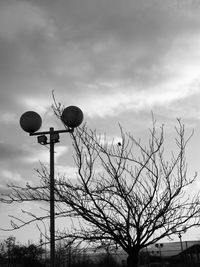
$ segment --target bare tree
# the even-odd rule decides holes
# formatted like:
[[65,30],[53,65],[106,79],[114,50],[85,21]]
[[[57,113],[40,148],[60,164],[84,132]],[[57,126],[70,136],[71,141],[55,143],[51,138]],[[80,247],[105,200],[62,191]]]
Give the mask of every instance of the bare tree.
[[[192,177],[187,176],[187,164],[185,156],[186,147],[191,136],[185,138],[185,127],[179,119],[175,130],[176,134],[174,152],[167,153],[164,141],[164,127],[157,128],[154,120],[150,133],[150,138],[145,146],[130,133],[126,133],[120,126],[121,142],[109,142],[105,135],[99,135],[96,131],[88,130],[86,126],[77,129],[71,135],[74,151],[74,160],[77,167],[77,180],[72,180],[68,177],[57,177],[55,187],[56,217],[71,218],[72,228],[61,233],[57,233],[57,239],[66,238],[76,241],[80,240],[98,245],[110,246],[115,245],[122,248],[128,255],[127,266],[138,267],[138,254],[141,249],[157,242],[165,237],[170,237],[174,234],[179,232],[183,225],[187,229],[199,225],[199,194],[191,195],[187,191],[196,178],[196,174]],[[27,184],[24,188],[13,186],[11,194],[1,200],[8,203],[27,201],[49,201],[49,177],[48,170],[44,167],[38,172],[41,178],[41,185],[33,187]],[[49,217],[48,213],[42,218],[30,213],[31,219],[27,221],[18,220],[12,221],[13,228],[18,228],[28,223]]]

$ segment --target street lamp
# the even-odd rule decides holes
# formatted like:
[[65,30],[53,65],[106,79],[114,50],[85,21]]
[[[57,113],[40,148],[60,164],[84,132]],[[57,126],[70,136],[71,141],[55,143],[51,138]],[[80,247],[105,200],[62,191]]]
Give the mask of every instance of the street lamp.
[[[83,119],[83,113],[79,107],[73,106],[69,106],[63,110],[61,117],[62,122],[67,126],[67,130],[56,130],[52,127],[50,127],[49,131],[37,132],[40,128],[42,124],[42,120],[39,114],[33,111],[28,111],[23,114],[20,119],[20,123],[21,127],[24,131],[28,132],[31,137],[35,135],[39,137],[37,137],[38,142],[42,145],[50,145],[50,259],[51,267],[55,267],[55,223],[54,200],[54,145],[59,142],[59,133],[63,133],[67,132],[72,133],[74,129],[82,123]],[[49,142],[47,137],[47,135],[49,135]]]
[[161,260],[161,250],[163,246],[163,244],[161,243],[156,243],[155,245],[159,250],[160,258]]
[[176,230],[178,229],[174,228],[172,230],[173,233],[177,233],[180,240],[181,250],[181,252],[183,252],[183,248],[182,235],[184,232],[185,234],[187,230],[185,226],[183,226],[181,230]]

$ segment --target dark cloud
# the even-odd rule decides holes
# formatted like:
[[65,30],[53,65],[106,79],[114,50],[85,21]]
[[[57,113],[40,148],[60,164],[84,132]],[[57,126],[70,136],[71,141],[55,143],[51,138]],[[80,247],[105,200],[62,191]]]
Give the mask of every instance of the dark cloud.
[[8,143],[6,143],[0,142],[0,160],[1,162],[6,161],[6,162],[11,161],[18,161],[23,158],[27,156],[29,154],[26,152],[22,149],[20,149],[20,147],[16,145],[15,147]]
[[[149,86],[153,86],[166,78],[165,69],[163,65],[163,59],[169,52],[175,39],[187,32],[196,32],[199,26],[199,19],[195,16],[190,16],[192,10],[196,13],[199,7],[193,0],[189,6],[185,1],[178,5],[178,1],[165,1],[165,3],[158,1],[134,1],[126,0],[122,2],[118,0],[108,0],[104,1],[88,0],[63,1],[14,1],[2,1],[1,8],[7,14],[13,14],[12,19],[8,20],[5,15],[0,18],[5,21],[0,25],[0,51],[1,55],[0,70],[1,85],[0,89],[2,93],[0,101],[1,109],[5,109],[9,103],[10,109],[20,109],[25,103],[27,99],[46,99],[48,94],[49,106],[51,102],[51,90],[55,88],[58,94],[72,100],[88,95],[93,95],[97,91],[101,94],[111,93],[117,89],[99,85],[105,83],[132,83],[134,90],[148,90]],[[129,94],[129,89],[123,88]],[[155,69],[159,70],[155,76]]]
[[[117,0],[98,1],[92,0],[78,1],[71,1],[55,3],[51,14],[56,26],[58,36],[65,42],[88,43],[92,46],[93,43],[98,42],[105,41],[110,38],[114,38],[116,42],[131,43],[136,43],[147,42],[150,46],[159,39],[163,38],[167,40],[186,30],[198,30],[199,21],[194,17],[189,15],[191,11],[197,12],[199,7],[196,6],[194,10],[192,5],[184,6],[173,4],[178,1],[167,1],[163,2],[157,1],[133,1],[126,0],[122,2]],[[57,15],[59,12],[59,18]]]

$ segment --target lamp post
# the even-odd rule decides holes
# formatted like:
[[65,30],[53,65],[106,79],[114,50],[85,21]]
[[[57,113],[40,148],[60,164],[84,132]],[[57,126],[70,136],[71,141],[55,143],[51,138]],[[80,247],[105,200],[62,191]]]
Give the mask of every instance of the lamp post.
[[161,243],[156,243],[155,246],[159,249],[160,261],[161,259],[161,250],[163,246],[163,244]]
[[183,248],[182,235],[184,232],[185,234],[187,230],[185,226],[183,226],[181,230],[176,230],[178,229],[174,228],[172,230],[173,233],[177,233],[180,240],[181,252],[183,252]]
[[[46,226],[44,222],[44,221],[41,220],[41,221],[43,224],[45,232],[44,239],[45,237],[45,249],[44,253],[45,251],[44,255],[45,263],[45,267],[46,267],[46,260],[47,256],[46,258],[47,252],[46,247],[46,243],[47,231]],[[41,247],[41,249],[43,244],[42,237],[42,233],[40,239]]]
[[161,254],[161,250],[163,246],[163,244],[161,243],[156,243],[155,245],[159,250],[159,252],[160,262],[163,267],[162,257]]
[[[50,127],[49,131],[37,132],[40,128],[42,124],[42,120],[39,114],[33,111],[28,111],[23,114],[20,119],[20,124],[23,130],[29,133],[30,136],[37,136],[38,143],[42,145],[50,145],[50,266],[55,267],[55,222],[54,199],[54,184],[55,186],[54,177],[54,145],[59,142],[59,134],[68,132],[71,133],[73,132],[74,128],[78,127],[83,121],[83,113],[80,108],[74,106],[70,106],[65,108],[62,113],[61,118],[63,122],[68,128],[64,130],[54,130],[54,128]],[[46,135],[49,135],[49,142],[47,137]]]

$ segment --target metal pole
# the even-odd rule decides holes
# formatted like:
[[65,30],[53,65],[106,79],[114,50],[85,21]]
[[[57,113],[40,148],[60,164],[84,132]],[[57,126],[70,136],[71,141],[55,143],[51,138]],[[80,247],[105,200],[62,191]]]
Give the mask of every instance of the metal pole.
[[180,232],[179,231],[179,236],[181,248],[181,252],[183,252],[183,247],[182,240],[182,236]]
[[51,127],[50,130],[50,265],[51,267],[55,267],[55,220],[54,203],[54,141],[52,140],[52,136],[54,132],[54,128]]

